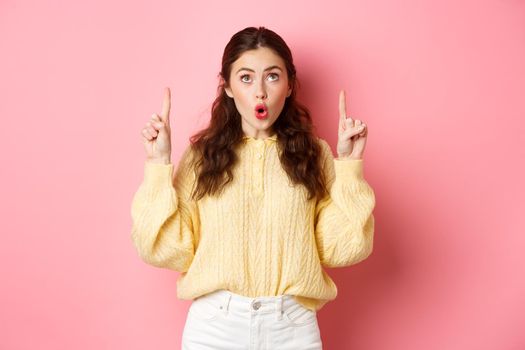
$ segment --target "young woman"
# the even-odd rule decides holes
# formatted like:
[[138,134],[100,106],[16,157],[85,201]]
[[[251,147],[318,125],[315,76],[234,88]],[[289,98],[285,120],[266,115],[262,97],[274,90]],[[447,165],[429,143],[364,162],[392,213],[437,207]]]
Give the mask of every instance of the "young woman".
[[273,349],[323,349],[317,319],[317,311],[337,295],[337,287],[322,267],[342,267],[358,263],[371,255],[373,244],[375,195],[363,175],[363,156],[367,135],[366,123],[347,117],[344,90],[339,95],[339,125],[337,149],[338,157],[334,159],[328,142],[314,135],[309,110],[296,100],[298,82],[290,49],[279,35],[263,27],[248,27],[232,36],[224,51],[217,97],[213,104],[209,127],[192,136],[175,170],[171,160],[170,90],[166,89],[161,113],[153,115],[141,132],[147,155],[143,181],[132,200],[132,239],[141,258],[148,264],[181,272],[177,284],[177,297],[192,300],[182,337],[182,349]]

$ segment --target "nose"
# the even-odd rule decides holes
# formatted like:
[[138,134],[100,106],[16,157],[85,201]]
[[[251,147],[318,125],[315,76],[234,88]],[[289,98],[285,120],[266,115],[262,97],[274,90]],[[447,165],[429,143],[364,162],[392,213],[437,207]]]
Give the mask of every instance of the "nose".
[[264,99],[267,97],[265,88],[264,83],[265,82],[260,82],[257,86],[256,94],[256,98],[259,99]]

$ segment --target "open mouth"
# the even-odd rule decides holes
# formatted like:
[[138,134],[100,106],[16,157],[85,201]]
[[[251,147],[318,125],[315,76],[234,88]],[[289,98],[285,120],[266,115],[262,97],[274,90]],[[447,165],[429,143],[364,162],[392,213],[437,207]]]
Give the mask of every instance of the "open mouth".
[[258,119],[263,119],[267,117],[268,115],[267,107],[263,104],[257,104],[255,108],[255,114]]

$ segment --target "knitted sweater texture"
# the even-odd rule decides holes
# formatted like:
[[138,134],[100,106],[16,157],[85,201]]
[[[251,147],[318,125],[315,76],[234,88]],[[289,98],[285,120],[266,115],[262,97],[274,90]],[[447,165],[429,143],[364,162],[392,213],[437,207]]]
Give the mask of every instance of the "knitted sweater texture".
[[171,164],[144,163],[144,179],[134,194],[131,206],[132,227],[131,239],[140,257],[148,264],[180,272],[177,282],[177,298],[190,300],[218,289],[226,289],[235,293],[251,297],[290,294],[302,305],[312,310],[318,310],[337,295],[337,286],[322,267],[341,267],[353,265],[367,258],[373,250],[375,194],[363,176],[363,160],[334,158],[330,147],[324,139],[318,139],[322,149],[321,159],[330,195],[321,200],[309,199],[305,186],[292,184],[280,164],[276,135],[263,139],[245,136],[238,152],[240,160],[233,168],[233,181],[228,184],[221,195],[216,197],[207,196],[197,201],[190,198],[197,179],[190,163],[194,153],[189,145],[183,153],[176,168]]

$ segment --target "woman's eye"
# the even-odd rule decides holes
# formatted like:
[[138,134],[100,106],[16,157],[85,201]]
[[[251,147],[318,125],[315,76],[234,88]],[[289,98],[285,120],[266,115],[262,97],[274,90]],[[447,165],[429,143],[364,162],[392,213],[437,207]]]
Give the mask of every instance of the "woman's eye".
[[[272,73],[268,74],[268,78],[269,77],[273,76],[275,78],[269,80],[274,81],[278,79],[279,77],[279,75],[275,73]],[[244,79],[245,77],[250,78],[250,76],[246,74],[240,77],[240,80],[243,82],[247,82],[251,81],[249,80]]]
[[275,79],[272,80],[277,80],[279,76],[279,75],[275,73],[271,73],[267,76],[275,76]]

